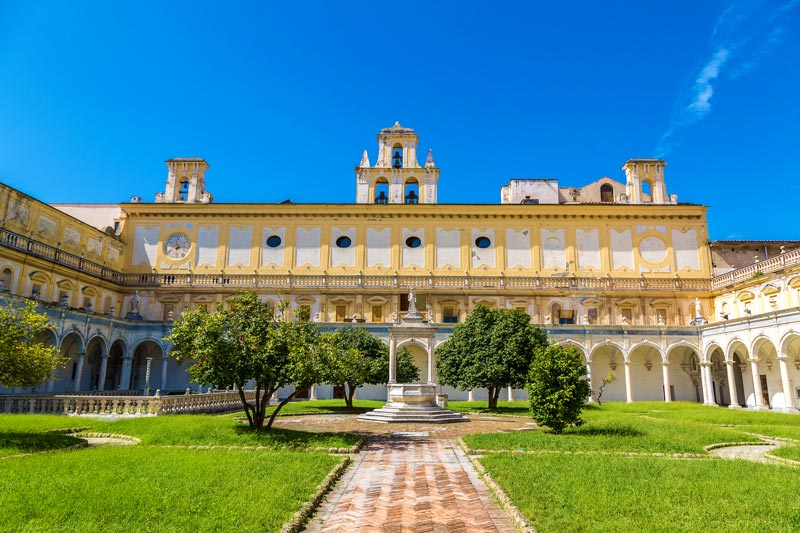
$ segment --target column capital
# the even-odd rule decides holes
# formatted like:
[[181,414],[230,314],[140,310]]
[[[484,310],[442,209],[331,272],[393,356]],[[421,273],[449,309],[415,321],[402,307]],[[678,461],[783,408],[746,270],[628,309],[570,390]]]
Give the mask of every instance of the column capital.
[[661,363],[661,365],[665,367],[669,367],[671,362],[662,360]]
[[713,365],[709,362],[700,362],[700,366],[703,367],[710,367]]
[[725,364],[729,366],[734,366],[732,365],[739,364],[732,360],[725,360]]
[[779,361],[788,361],[789,359],[790,358],[786,355],[777,355],[776,358]]
[[753,363],[757,363],[759,362],[759,358],[756,358],[752,357],[748,359],[748,362]]

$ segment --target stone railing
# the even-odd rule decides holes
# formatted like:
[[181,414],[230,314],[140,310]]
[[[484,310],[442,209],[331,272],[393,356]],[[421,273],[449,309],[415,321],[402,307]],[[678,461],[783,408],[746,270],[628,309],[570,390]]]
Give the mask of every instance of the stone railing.
[[[462,289],[495,291],[504,289],[513,290],[656,290],[708,291],[711,287],[711,279],[683,278],[645,278],[579,277],[566,274],[546,277],[532,276],[490,276],[452,275],[348,274],[341,275],[319,274],[261,274],[197,273],[151,273],[125,274],[4,229],[0,229],[0,244],[123,286],[136,287],[166,287],[173,288],[200,287],[238,289],[281,289],[302,288],[323,289],[358,288],[393,289],[414,287],[420,289]],[[757,264],[759,270],[766,273],[775,261],[800,261],[800,249]],[[750,266],[716,278],[715,282],[733,274],[746,278],[754,273]]]
[[394,275],[369,275],[289,274],[282,275],[266,274],[200,274],[196,273],[168,274],[122,274],[121,281],[122,285],[180,288],[197,287],[267,289],[315,288],[393,289],[414,287],[418,289],[462,289],[495,291],[500,290],[610,290],[674,290],[707,291],[710,287],[710,280],[706,278],[652,278],[640,277],[628,278],[557,276],[549,277],[527,276],[482,276]]
[[[216,393],[167,396],[115,396],[93,395],[0,395],[0,413],[17,414],[107,415],[112,416],[152,416],[161,414],[204,413],[231,411],[242,407],[238,392],[220,392]],[[254,399],[254,391],[246,391],[245,394],[249,401]]]
[[766,274],[782,270],[789,266],[800,265],[800,249],[796,249],[789,252],[784,253],[763,261],[758,262],[726,273],[712,278],[712,290],[721,289],[737,283],[749,281],[759,278]]

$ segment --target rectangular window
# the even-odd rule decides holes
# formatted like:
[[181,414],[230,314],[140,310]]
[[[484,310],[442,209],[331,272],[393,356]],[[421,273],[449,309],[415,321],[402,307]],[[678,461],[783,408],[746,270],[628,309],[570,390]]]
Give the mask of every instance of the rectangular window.
[[442,309],[443,320],[441,321],[444,323],[458,323],[458,316],[456,311],[456,307],[453,305],[444,305]]
[[372,322],[383,322],[383,307],[379,305],[373,305],[372,308]]
[[624,308],[622,309],[621,310],[621,315],[624,319],[626,323],[630,324],[632,323],[633,311],[631,308]]
[[574,324],[574,318],[575,310],[561,310],[559,318],[559,324]]
[[335,322],[345,322],[347,313],[347,305],[336,305],[335,308],[336,317]]

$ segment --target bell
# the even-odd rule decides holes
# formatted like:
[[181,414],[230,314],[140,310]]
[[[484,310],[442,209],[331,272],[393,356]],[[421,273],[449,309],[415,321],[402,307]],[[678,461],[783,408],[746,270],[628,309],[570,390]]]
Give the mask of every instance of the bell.
[[393,159],[393,168],[402,168],[402,157],[401,153],[398,152],[394,154]]

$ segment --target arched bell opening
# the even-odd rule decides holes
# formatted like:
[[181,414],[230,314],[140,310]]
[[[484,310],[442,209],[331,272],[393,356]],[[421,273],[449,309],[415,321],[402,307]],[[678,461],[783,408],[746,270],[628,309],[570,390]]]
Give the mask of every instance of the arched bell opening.
[[389,200],[389,184],[386,178],[381,177],[376,180],[375,187],[375,198],[374,200],[375,204],[388,204]]
[[392,150],[392,168],[403,168],[403,148],[400,144],[396,144]]
[[419,186],[418,182],[416,178],[410,178],[405,182],[404,191],[404,204],[419,204]]

